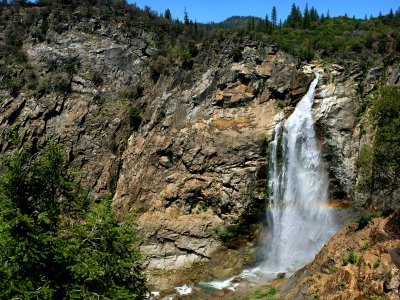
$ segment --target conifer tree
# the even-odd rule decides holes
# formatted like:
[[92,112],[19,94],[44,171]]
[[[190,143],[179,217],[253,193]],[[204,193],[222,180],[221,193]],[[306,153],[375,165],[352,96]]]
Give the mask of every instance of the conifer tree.
[[189,25],[190,23],[188,15],[187,9],[185,6],[184,11],[184,23],[185,25]]
[[71,175],[65,167],[66,161],[64,148],[50,139],[40,150],[26,146],[13,154],[1,158],[0,183],[0,299],[142,299],[146,291],[145,281],[140,264],[140,255],[135,244],[138,240],[134,220],[119,221],[111,207],[111,198],[89,206],[86,194],[81,192]]
[[306,3],[306,5],[303,16],[303,27],[306,29],[310,28],[311,19],[310,14],[308,7],[308,3]]
[[273,29],[274,28],[277,26],[277,11],[275,6],[273,6],[271,14],[271,20]]
[[172,15],[169,9],[166,9],[164,15],[164,16],[167,20],[172,21]]

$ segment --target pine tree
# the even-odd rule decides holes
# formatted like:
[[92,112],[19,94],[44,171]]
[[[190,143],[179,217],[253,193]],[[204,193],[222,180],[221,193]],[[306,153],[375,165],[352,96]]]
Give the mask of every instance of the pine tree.
[[190,21],[188,15],[187,9],[185,6],[184,11],[184,23],[185,25],[189,25],[190,23]]
[[306,3],[306,5],[303,16],[303,26],[305,29],[309,29],[310,28],[311,20],[310,13],[308,7],[308,3]]
[[303,26],[302,22],[303,22],[301,13],[300,8],[293,3],[291,7],[291,11],[286,21],[287,26],[294,28],[300,28]]
[[393,10],[391,8],[389,14],[390,15],[388,15],[391,20],[394,16]]
[[277,11],[275,6],[273,6],[271,14],[272,27],[275,28],[277,25]]
[[266,14],[265,21],[265,29],[267,33],[271,33],[272,30],[271,23],[270,23],[268,14]]
[[315,7],[313,6],[310,11],[310,16],[311,22],[318,22],[320,19],[319,15]]
[[169,9],[166,9],[164,14],[164,18],[170,21],[172,21],[172,15]]
[[140,255],[135,245],[138,239],[133,220],[119,222],[111,206],[111,197],[99,204],[88,205],[86,194],[82,193],[71,175],[65,167],[66,157],[64,148],[52,140],[48,140],[43,148],[36,149],[26,146],[11,155],[1,158],[0,185],[0,299],[92,299],[96,298],[107,299],[142,299],[146,291],[145,281],[140,264]]

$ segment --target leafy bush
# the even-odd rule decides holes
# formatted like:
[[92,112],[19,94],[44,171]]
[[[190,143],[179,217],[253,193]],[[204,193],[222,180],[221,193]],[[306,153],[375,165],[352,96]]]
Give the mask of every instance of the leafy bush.
[[100,106],[105,103],[106,99],[105,101],[105,98],[100,95],[95,95],[93,98],[93,100],[96,104]]
[[375,216],[374,214],[365,214],[367,215],[363,215],[356,219],[358,220],[356,221],[358,225],[357,229],[360,230],[366,227],[368,224]]
[[240,48],[237,47],[233,49],[231,55],[234,62],[239,62],[242,58],[242,52]]
[[11,155],[1,158],[0,186],[0,299],[59,299],[74,298],[87,299],[91,298],[140,299],[146,291],[145,281],[140,264],[140,254],[135,246],[138,238],[131,215],[124,216],[119,223],[115,213],[112,209],[110,197],[97,204],[88,205],[88,197],[81,190],[65,167],[66,160],[64,148],[49,139],[40,150],[27,146]]
[[136,130],[138,129],[142,121],[141,113],[139,109],[136,106],[132,106],[129,110],[128,114],[129,118],[130,125]]
[[95,86],[101,86],[99,85],[103,84],[103,79],[100,73],[98,72],[94,72],[92,75],[92,76],[91,80]]
[[277,294],[279,291],[278,289],[274,287],[269,286],[264,288],[253,292],[245,296],[240,298],[242,300],[261,299],[266,299],[270,300],[279,299],[277,298]]
[[356,255],[353,249],[352,249],[348,252],[347,256],[343,257],[342,256],[342,260],[343,266],[349,265],[347,264],[351,263],[349,264],[354,264],[358,263],[360,258]]
[[381,258],[380,257],[374,262],[373,267],[375,269],[376,269],[380,266],[381,262]]
[[348,259],[349,263],[354,264],[356,264],[357,263],[359,259],[357,255],[355,254],[354,250],[352,250],[349,252]]
[[221,241],[225,242],[229,242],[237,238],[237,233],[235,232],[224,230],[219,230],[217,234]]

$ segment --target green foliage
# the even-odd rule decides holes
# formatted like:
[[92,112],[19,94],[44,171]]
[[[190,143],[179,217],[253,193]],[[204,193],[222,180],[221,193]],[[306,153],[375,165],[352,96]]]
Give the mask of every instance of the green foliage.
[[378,259],[374,262],[373,267],[375,269],[376,269],[380,266],[381,262],[382,261],[380,257],[378,257]]
[[373,58],[381,57],[390,54],[396,53],[397,38],[400,33],[400,15],[393,18],[383,17],[379,19],[365,20],[353,19],[345,17],[327,18],[320,18],[315,8],[307,11],[307,6],[303,16],[299,8],[293,3],[291,11],[282,28],[278,27],[273,31],[270,40],[275,43],[283,50],[293,54],[301,59],[309,59],[314,53],[318,53],[321,58],[331,58],[338,60],[352,59],[360,62],[364,62]]
[[232,248],[237,248],[243,242],[242,238],[247,239],[258,229],[259,225],[258,223],[255,223],[255,220],[243,220],[237,224],[230,226],[226,228],[222,228],[217,231],[217,235],[222,242],[224,242],[227,247]]
[[361,247],[362,250],[364,251],[369,249],[370,248],[370,244],[369,241],[366,241],[366,243],[365,241]]
[[349,263],[354,264],[356,264],[358,262],[359,258],[355,253],[354,250],[351,250],[348,255],[348,259]]
[[164,18],[165,18],[170,21],[172,21],[172,17],[171,13],[169,9],[166,9],[164,14]]
[[387,298],[385,296],[371,295],[369,299],[372,300],[387,300]]
[[100,95],[95,95],[93,98],[93,100],[96,104],[100,106],[105,103],[106,99],[105,101],[105,98]]
[[188,43],[188,47],[187,47],[191,58],[193,58],[197,56],[198,54],[198,50],[194,41],[192,40],[191,39]]
[[258,139],[259,142],[266,142],[267,138],[265,133],[263,132],[259,134]]
[[50,139],[38,150],[28,146],[1,159],[0,186],[0,246],[2,250],[0,254],[0,299],[43,299],[88,298],[139,299],[145,292],[145,280],[140,267],[140,255],[135,246],[138,238],[131,215],[125,216],[120,223],[111,207],[110,197],[97,204],[88,205],[88,198],[79,188],[65,167],[66,157],[64,148]]
[[342,258],[342,262],[343,266],[345,266],[349,264],[354,264],[358,263],[360,259],[356,254],[352,248],[348,253],[347,256],[343,257]]
[[103,84],[103,79],[101,75],[102,74],[98,72],[94,72],[92,75],[91,81],[92,81],[95,86],[101,86],[99,85]]
[[171,67],[171,63],[169,59],[166,57],[161,55],[151,59],[149,63],[150,71],[150,75],[154,82],[157,82],[161,75],[163,74],[168,75],[170,72]]
[[235,232],[224,230],[219,230],[217,234],[221,241],[225,242],[229,242],[237,238],[237,233]]
[[144,91],[144,87],[143,86],[139,84],[140,85],[132,86],[128,87],[122,95],[125,98],[130,101],[135,100],[143,96]]
[[70,280],[64,283],[64,288],[67,295],[72,298],[89,298],[101,295],[106,298],[119,299],[139,299],[146,291],[145,282],[140,263],[142,258],[135,244],[138,240],[133,215],[129,214],[124,215],[122,222],[118,221],[117,217],[111,206],[112,196],[108,196],[99,203],[91,205],[84,221],[78,222],[67,220],[60,234],[62,238],[58,247],[58,259],[68,263],[67,269]]
[[367,191],[372,192],[371,187],[372,189],[373,171],[373,148],[370,146],[365,146],[360,149],[360,151],[359,156],[357,160],[357,165],[358,173],[362,176],[362,180],[357,184],[357,189],[363,191]]
[[142,121],[141,113],[139,109],[135,106],[132,106],[129,110],[128,114],[130,125],[136,130],[138,129]]
[[358,217],[356,221],[358,225],[358,230],[360,230],[366,227],[369,223],[375,216],[374,214],[365,214],[367,215],[363,215],[359,217]]
[[271,300],[278,299],[277,295],[279,291],[277,288],[269,286],[268,286],[258,290],[257,290],[239,299],[244,300],[263,299]]
[[365,147],[361,150],[357,163],[358,171],[362,178],[359,183],[358,188],[373,195],[378,193],[388,198],[394,197],[395,191],[400,188],[400,100],[400,89],[397,87],[384,86],[372,94],[366,99],[367,107],[370,113],[370,118],[375,128],[375,137],[372,145]]
[[233,49],[231,55],[233,59],[234,62],[239,62],[242,58],[242,50],[239,48],[237,47]]

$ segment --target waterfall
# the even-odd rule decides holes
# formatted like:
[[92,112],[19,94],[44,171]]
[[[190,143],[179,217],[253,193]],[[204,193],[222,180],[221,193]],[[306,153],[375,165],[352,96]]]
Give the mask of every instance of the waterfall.
[[315,89],[318,81],[318,75],[312,83],[307,93],[297,105],[295,110],[285,122],[276,126],[274,138],[269,147],[269,208],[267,212],[269,231],[265,253],[266,259],[266,269],[272,272],[292,272],[300,268],[308,262],[313,259],[314,255],[319,251],[335,231],[332,218],[327,208],[328,200],[328,177],[321,160],[321,153],[318,147],[312,116],[312,107]]

